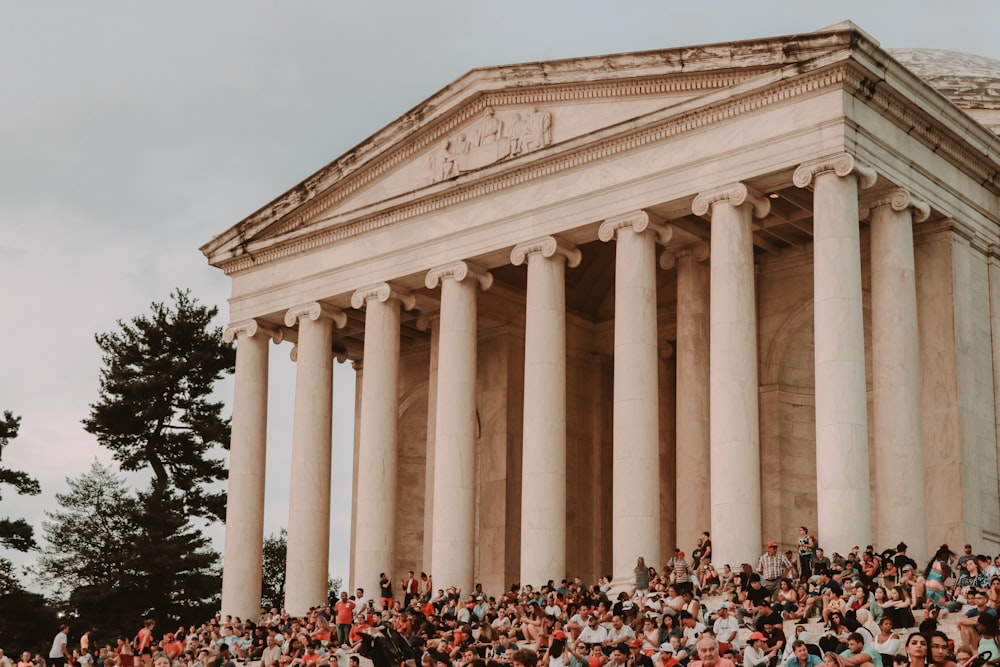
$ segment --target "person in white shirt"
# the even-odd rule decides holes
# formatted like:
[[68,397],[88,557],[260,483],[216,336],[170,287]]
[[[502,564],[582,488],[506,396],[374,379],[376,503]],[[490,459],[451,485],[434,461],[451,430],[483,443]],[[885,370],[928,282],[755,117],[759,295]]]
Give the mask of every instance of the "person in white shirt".
[[720,644],[720,650],[724,652],[730,649],[736,649],[735,645],[739,629],[739,624],[736,618],[730,611],[730,604],[727,600],[720,607],[713,625],[713,631],[717,640]]
[[743,667],[766,667],[771,658],[776,654],[779,649],[777,645],[769,649],[766,644],[767,640],[766,636],[760,632],[753,632],[748,639],[747,645],[744,651],[743,663]]
[[706,630],[706,626],[702,623],[698,621],[687,611],[683,611],[679,614],[683,628],[684,646],[690,650],[695,647],[701,634]]
[[577,640],[579,644],[591,645],[594,644],[604,644],[608,637],[608,630],[599,624],[599,620],[596,615],[592,615],[588,618],[587,625],[580,633]]
[[608,646],[613,646],[623,642],[629,642],[635,638],[635,633],[631,626],[624,624],[621,615],[616,615],[612,617],[611,628],[608,632],[608,638],[603,645]]

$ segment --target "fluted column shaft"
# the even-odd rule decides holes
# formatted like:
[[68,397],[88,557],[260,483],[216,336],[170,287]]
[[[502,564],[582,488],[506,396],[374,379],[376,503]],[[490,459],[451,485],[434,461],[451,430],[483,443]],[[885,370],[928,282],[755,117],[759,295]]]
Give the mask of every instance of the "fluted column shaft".
[[651,221],[645,212],[639,211],[605,221],[598,231],[602,241],[616,240],[614,355],[613,417],[612,565],[615,582],[623,583],[631,578],[638,557],[642,556],[648,564],[660,563],[659,471],[658,344],[656,304],[656,234],[665,234],[665,228]]
[[527,274],[522,466],[521,541],[520,582],[538,587],[550,579],[566,576],[566,349],[565,265],[576,266],[580,260],[580,252],[550,236],[516,246],[511,255],[512,264],[519,265],[527,261]]
[[252,320],[231,327],[226,331],[225,340],[237,342],[225,528],[226,532],[222,592],[222,614],[250,618],[259,613],[262,564],[266,451],[268,373],[268,343],[273,332]]
[[921,221],[930,213],[927,205],[912,198],[906,190],[897,189],[865,202],[865,208],[870,208],[872,336],[873,427],[876,472],[877,544],[890,545],[905,540],[914,554],[927,554],[927,544],[920,372],[914,253],[912,227],[914,220]]
[[[711,528],[710,464],[710,267],[705,261],[709,254],[707,244],[699,244],[693,251],[682,254],[669,262],[677,268],[677,326],[675,355],[676,373],[676,512],[676,545],[684,547],[694,545],[700,533]],[[659,264],[666,269],[665,262],[666,254]]]
[[370,591],[377,591],[381,572],[394,573],[396,526],[398,454],[397,443],[399,359],[400,349],[400,306],[413,306],[412,294],[393,290],[386,282],[355,292],[352,298],[353,308],[365,307],[364,364],[361,392],[356,506],[357,510],[355,545],[355,586]]
[[436,417],[432,554],[434,583],[440,588],[459,586],[465,592],[473,589],[476,535],[475,530],[475,494],[476,482],[475,449],[477,340],[477,288],[491,285],[492,277],[463,261],[428,272],[426,286],[432,289],[440,282],[441,294],[437,408]]
[[286,315],[286,326],[298,325],[297,363],[292,445],[285,601],[286,610],[293,616],[304,616],[311,607],[325,603],[327,594],[330,522],[333,336],[334,321],[328,308],[316,303],[290,310]]
[[843,154],[801,165],[792,178],[800,188],[813,183],[815,363],[817,505],[819,537],[830,550],[850,549],[851,545],[872,543],[866,384],[858,202],[859,179],[864,188],[875,182],[875,172],[856,163],[852,156]]
[[703,215],[711,209],[710,386],[710,451],[713,560],[719,563],[745,561],[760,551],[761,531],[760,459],[757,357],[757,334],[752,227],[752,216],[765,217],[769,210],[769,202],[738,182],[700,195],[693,204],[694,213]]

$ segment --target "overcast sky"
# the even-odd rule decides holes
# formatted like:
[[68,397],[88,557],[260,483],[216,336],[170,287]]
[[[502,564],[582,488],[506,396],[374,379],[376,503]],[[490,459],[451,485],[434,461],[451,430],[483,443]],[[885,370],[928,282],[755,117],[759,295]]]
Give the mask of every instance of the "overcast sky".
[[[25,470],[41,480],[43,496],[23,500],[4,490],[0,516],[25,517],[37,526],[67,478],[85,472],[94,458],[109,463],[110,457],[79,425],[97,394],[100,357],[93,336],[165,299],[175,287],[190,288],[201,301],[220,306],[219,324],[227,322],[228,278],[208,265],[197,248],[474,67],[641,50],[809,32],[850,18],[886,47],[923,47],[959,50],[1000,59],[1000,1],[952,0],[793,2],[729,0],[676,1],[576,0],[353,1],[239,0],[149,2],[81,0],[0,0],[0,304],[4,310],[0,337],[0,408],[23,416],[21,434],[4,453],[3,465]],[[287,525],[288,452],[295,373],[287,345],[272,350],[266,522],[266,534]],[[346,577],[348,571],[353,370],[338,365],[335,390],[334,479],[331,575]],[[221,553],[223,528],[210,530]],[[231,383],[219,389],[229,402]],[[0,554],[25,563],[16,553]]]

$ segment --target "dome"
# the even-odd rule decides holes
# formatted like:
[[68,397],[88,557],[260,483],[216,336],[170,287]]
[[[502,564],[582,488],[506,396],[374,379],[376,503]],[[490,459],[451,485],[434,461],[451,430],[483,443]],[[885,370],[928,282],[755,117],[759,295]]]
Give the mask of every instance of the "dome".
[[978,55],[939,49],[888,49],[889,53],[902,64],[948,98],[978,121],[996,133],[1000,134],[1000,60]]

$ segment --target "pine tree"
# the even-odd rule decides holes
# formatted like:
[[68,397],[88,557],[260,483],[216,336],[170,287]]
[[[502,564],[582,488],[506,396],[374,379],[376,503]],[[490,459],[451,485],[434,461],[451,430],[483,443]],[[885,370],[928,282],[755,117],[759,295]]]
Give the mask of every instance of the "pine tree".
[[[0,545],[24,552],[36,548],[32,527],[23,519],[12,519],[8,518],[0,519]],[[0,467],[0,491],[4,485],[12,486],[19,495],[37,495],[41,492],[39,482],[24,472]],[[21,417],[13,415],[11,411],[5,411],[0,422],[0,461],[6,447],[18,434]],[[8,576],[12,573],[8,570],[2,572]]]
[[224,519],[225,494],[206,487],[225,478],[224,461],[213,454],[221,447],[228,447],[229,421],[222,416],[223,402],[210,400],[216,382],[234,370],[235,350],[223,341],[223,328],[211,326],[218,309],[201,305],[187,290],[174,290],[171,304],[153,303],[151,316],[137,316],[127,322],[119,321],[117,331],[96,335],[96,341],[103,354],[99,400],[91,406],[90,416],[83,421],[86,430],[96,436],[99,443],[110,449],[123,471],[151,470],[153,477],[150,499],[155,503],[176,491],[187,513],[211,519]]

